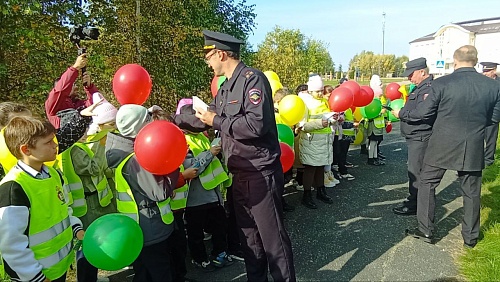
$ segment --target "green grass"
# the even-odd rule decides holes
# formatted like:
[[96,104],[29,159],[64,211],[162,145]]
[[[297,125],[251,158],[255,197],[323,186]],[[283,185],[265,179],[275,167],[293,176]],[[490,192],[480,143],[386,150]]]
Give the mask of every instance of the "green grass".
[[[483,171],[483,179],[481,201],[481,233],[480,237],[482,237],[474,249],[467,250],[458,258],[460,273],[469,281],[500,281],[500,174],[500,160],[496,159],[494,164]],[[500,149],[496,151],[496,155],[500,157]],[[497,148],[500,148],[500,142],[497,142]]]

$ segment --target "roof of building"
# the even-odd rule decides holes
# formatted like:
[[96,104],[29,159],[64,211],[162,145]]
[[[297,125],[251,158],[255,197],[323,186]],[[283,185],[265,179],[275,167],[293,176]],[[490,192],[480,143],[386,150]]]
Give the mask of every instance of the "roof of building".
[[[489,18],[466,21],[461,22],[451,23],[451,25],[456,25],[461,27],[471,32],[478,34],[495,33],[500,32],[500,17],[495,17],[493,18]],[[408,43],[413,43],[431,40],[434,39],[434,34],[436,33],[432,33],[416,39]]]

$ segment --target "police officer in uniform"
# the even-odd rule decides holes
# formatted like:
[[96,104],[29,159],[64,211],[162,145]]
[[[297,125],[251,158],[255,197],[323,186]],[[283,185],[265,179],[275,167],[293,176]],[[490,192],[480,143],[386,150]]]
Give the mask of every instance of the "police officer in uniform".
[[226,76],[227,80],[222,84],[214,101],[209,105],[209,110],[196,108],[196,115],[201,121],[219,131],[221,135],[222,150],[229,170],[233,175],[233,184],[232,189],[236,220],[244,236],[241,241],[246,265],[247,277],[249,281],[267,281],[268,266],[274,281],[296,281],[291,242],[283,223],[283,212],[281,197],[284,186],[284,178],[280,160],[280,152],[275,121],[271,88],[267,79],[261,71],[248,67],[239,59],[240,45],[244,42],[229,35],[211,31],[203,31],[205,42],[205,61],[213,70],[216,76]]
[[[498,134],[499,127],[497,122],[493,124],[488,126],[487,126],[485,130],[485,165],[488,166],[493,165],[495,157],[496,145]],[[480,63],[483,67],[482,71],[484,75],[493,79],[500,82],[500,78],[499,78],[496,73],[498,63],[491,62],[482,62]]]
[[401,134],[406,140],[408,151],[408,167],[409,189],[409,195],[405,201],[399,206],[392,209],[394,213],[400,215],[415,215],[417,208],[417,189],[420,178],[420,173],[423,163],[423,159],[429,138],[432,132],[432,125],[428,122],[424,122],[418,119],[414,120],[409,117],[409,112],[414,111],[418,104],[422,103],[430,91],[431,83],[433,76],[429,74],[425,58],[418,58],[408,62],[403,76],[407,76],[413,84],[417,85],[409,95],[404,107],[399,112]]

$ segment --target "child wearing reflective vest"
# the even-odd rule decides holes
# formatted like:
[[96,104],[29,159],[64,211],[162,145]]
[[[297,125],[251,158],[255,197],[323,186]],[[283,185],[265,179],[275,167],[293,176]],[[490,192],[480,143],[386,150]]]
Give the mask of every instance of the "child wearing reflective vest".
[[[106,139],[106,135],[97,135],[91,149],[90,143],[77,142],[69,149],[62,153],[60,168],[64,175],[68,181],[68,185],[72,195],[72,204],[73,214],[81,219],[84,229],[88,228],[92,222],[103,215],[116,212],[116,203],[113,197],[113,192],[108,181],[108,177],[113,171],[107,166],[104,149]],[[98,104],[95,108],[90,111],[94,114],[93,118],[94,124],[98,127],[110,122],[114,123],[117,111],[115,107],[108,102],[98,93],[94,93],[94,104]],[[97,281],[98,269],[89,263],[83,255],[83,251],[77,250],[77,278],[78,282]],[[87,136],[83,136],[81,141],[85,140]]]
[[174,217],[171,205],[173,197],[173,191],[180,180],[184,186],[184,178],[180,178],[179,169],[166,175],[154,175],[143,169],[136,159],[134,152],[134,142],[137,135],[142,128],[152,121],[152,114],[143,106],[132,104],[120,106],[116,116],[116,124],[119,134],[111,132],[107,134],[106,147],[106,157],[109,168],[115,168],[115,182],[117,193],[117,207],[118,211],[132,218],[138,222],[144,235],[144,245],[139,257],[132,263],[135,273],[133,281],[173,281],[172,269],[170,260],[168,239],[174,231]]
[[[220,189],[223,184],[226,188],[231,185],[231,181],[223,165],[217,156],[221,151],[221,147],[216,138],[213,145],[210,141],[203,133],[190,131],[181,127],[184,131],[189,150],[182,166],[188,168],[197,168],[196,177],[190,181],[185,218],[187,225],[188,244],[192,259],[193,265],[205,271],[213,271],[217,267],[223,267],[233,264],[233,260],[227,253],[227,222],[223,196],[221,194]],[[181,107],[176,120],[185,120],[191,118],[195,118],[195,112],[190,104]],[[206,251],[204,243],[204,230],[209,231],[212,235],[212,241],[213,247],[210,260]]]
[[54,161],[57,154],[57,145],[54,141],[55,129],[48,121],[44,121],[31,117],[22,116],[13,118],[5,128],[4,132],[5,142],[8,148],[19,161],[9,172],[0,183],[0,250],[2,254],[6,272],[13,281],[65,281],[67,271],[74,260],[74,255],[72,243],[74,236],[82,241],[84,233],[81,222],[78,218],[72,215],[72,209],[68,205],[63,188],[62,176],[53,168],[46,166],[43,162]]

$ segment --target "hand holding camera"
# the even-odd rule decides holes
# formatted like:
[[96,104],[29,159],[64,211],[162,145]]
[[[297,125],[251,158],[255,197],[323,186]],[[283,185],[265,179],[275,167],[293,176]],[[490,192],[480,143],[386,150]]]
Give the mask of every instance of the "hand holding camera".
[[85,54],[84,52],[83,54],[79,55],[76,60],[73,66],[75,69],[80,70],[81,70],[86,67],[88,61],[86,52]]

